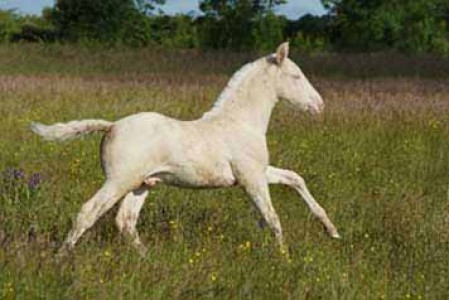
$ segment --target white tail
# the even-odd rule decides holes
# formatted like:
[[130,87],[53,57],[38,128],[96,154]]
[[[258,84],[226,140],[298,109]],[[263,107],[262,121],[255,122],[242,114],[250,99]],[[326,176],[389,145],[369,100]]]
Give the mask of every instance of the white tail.
[[79,136],[83,134],[98,131],[108,131],[113,124],[114,123],[103,120],[98,120],[93,119],[89,120],[73,121],[66,123],[57,123],[49,126],[38,123],[31,123],[31,130],[42,137],[47,140],[56,140],[61,141],[71,139]]

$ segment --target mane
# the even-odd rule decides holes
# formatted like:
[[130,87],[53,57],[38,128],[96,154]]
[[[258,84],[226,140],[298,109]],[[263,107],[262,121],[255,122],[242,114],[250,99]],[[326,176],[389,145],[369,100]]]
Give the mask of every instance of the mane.
[[216,115],[221,110],[225,103],[231,101],[236,96],[239,89],[243,82],[253,77],[256,71],[259,66],[259,60],[246,64],[242,67],[236,72],[234,74],[228,82],[227,85],[221,93],[213,105],[211,109],[203,114],[203,118],[211,117]]

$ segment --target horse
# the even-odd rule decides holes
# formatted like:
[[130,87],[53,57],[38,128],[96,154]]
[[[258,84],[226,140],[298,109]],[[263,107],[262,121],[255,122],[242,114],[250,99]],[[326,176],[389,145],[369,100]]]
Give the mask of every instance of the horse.
[[285,248],[280,220],[272,204],[269,191],[269,184],[280,184],[290,186],[300,194],[312,212],[322,223],[331,237],[340,238],[339,234],[326,212],[310,193],[303,178],[293,171],[270,166],[266,137],[272,110],[279,100],[288,101],[300,110],[314,115],[323,112],[324,106],[322,98],[300,69],[289,57],[289,43],[282,43],[275,52],[247,64],[234,74],[212,108],[196,120],[183,121],[154,112],[144,112],[131,115],[114,122],[92,119],[53,124],[49,126],[38,123],[31,123],[31,130],[47,140],[63,141],[88,133],[99,131],[105,132],[101,145],[101,162],[106,179],[102,186],[82,207],[61,249],[72,250],[80,237],[105,213],[122,199],[116,218],[116,223],[121,234],[126,235],[141,254],[145,256],[146,248],[141,241],[136,226],[140,211],[151,188],[161,183],[168,185],[189,188],[221,188],[238,186],[243,188],[261,215],[263,220],[273,232],[281,251],[285,253]]

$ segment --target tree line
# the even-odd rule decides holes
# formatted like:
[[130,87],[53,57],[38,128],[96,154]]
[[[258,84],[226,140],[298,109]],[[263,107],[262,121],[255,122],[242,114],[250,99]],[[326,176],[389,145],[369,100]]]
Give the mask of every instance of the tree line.
[[21,16],[13,10],[0,10],[0,41],[5,43],[18,42],[34,42],[97,43],[109,45],[123,45],[137,47],[160,45],[176,48],[228,49],[245,51],[250,50],[271,50],[282,41],[289,40],[296,47],[306,51],[352,51],[356,52],[395,51],[414,53],[426,53],[449,54],[449,0],[321,0],[328,13],[321,16],[306,15],[293,20],[274,13],[275,8],[286,3],[288,0],[205,0],[199,1],[200,14],[167,15],[163,13],[164,2],[171,0],[56,0],[54,7],[44,9],[41,16]]

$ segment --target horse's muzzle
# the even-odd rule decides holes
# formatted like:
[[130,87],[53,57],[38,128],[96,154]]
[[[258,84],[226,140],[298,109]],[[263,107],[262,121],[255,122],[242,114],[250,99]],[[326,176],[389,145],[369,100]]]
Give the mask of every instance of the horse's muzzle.
[[308,112],[313,115],[317,115],[322,113],[324,110],[324,104],[323,102],[320,102],[316,103],[312,103],[308,105]]

